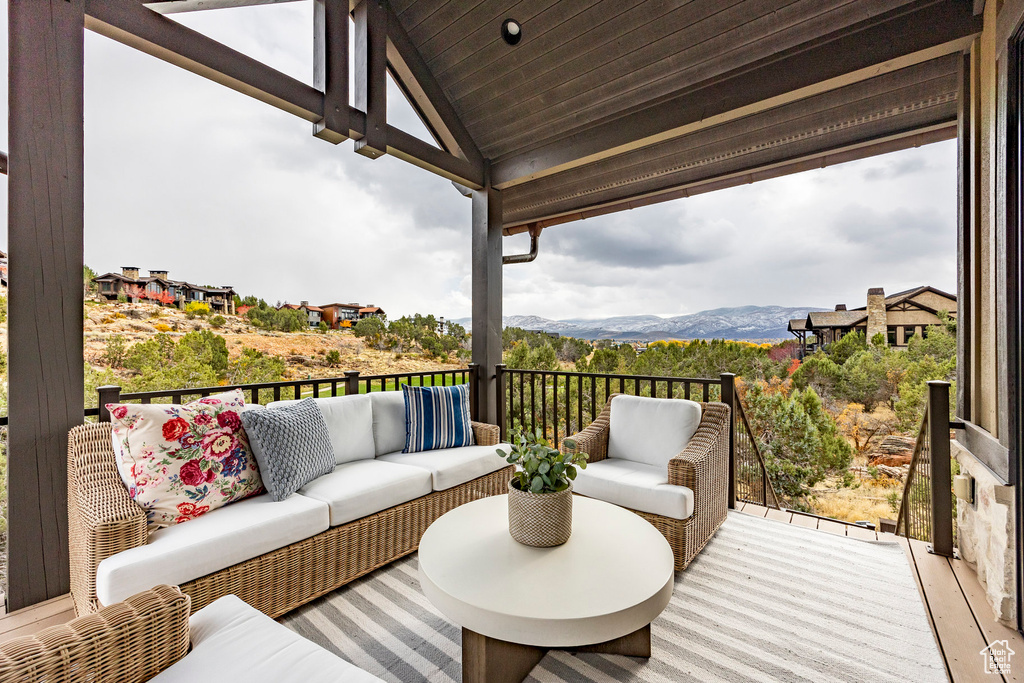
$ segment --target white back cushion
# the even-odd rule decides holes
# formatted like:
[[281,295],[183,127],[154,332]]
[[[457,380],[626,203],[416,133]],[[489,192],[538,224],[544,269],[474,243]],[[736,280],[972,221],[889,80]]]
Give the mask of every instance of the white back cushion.
[[668,461],[684,449],[695,432],[701,420],[701,407],[699,403],[681,399],[662,399],[621,395],[613,399],[611,405],[608,451],[608,456],[651,465],[667,467]]
[[403,450],[405,446],[406,434],[406,427],[405,404],[402,390],[368,393],[372,406],[372,428],[376,456]]
[[[366,395],[347,396],[320,398],[313,399],[323,415],[330,437],[335,456],[335,463],[339,465],[351,461],[374,458],[375,452],[373,437],[373,419],[370,398]],[[297,402],[293,400],[268,403],[268,409]]]

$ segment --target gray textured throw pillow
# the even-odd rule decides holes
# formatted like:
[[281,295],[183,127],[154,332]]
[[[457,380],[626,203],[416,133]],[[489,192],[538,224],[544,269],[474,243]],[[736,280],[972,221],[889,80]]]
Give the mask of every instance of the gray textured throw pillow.
[[305,399],[295,404],[263,410],[241,412],[239,416],[245,429],[265,487],[274,501],[285,499],[307,483],[334,470],[335,460],[329,432],[322,414],[313,399]]

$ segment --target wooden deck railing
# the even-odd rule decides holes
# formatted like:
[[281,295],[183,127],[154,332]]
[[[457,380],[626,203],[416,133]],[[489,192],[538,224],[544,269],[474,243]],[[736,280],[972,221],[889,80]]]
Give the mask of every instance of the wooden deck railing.
[[896,523],[896,533],[905,537],[930,542],[933,553],[950,557],[953,555],[955,510],[953,506],[950,445],[950,429],[957,424],[949,420],[949,382],[931,381],[928,385],[928,400],[918,435],[903,492]]
[[513,369],[499,364],[496,373],[498,420],[503,439],[513,430],[539,431],[554,444],[586,427],[596,418],[612,393],[620,393],[639,396],[725,402],[733,408],[730,429],[730,470],[729,495],[731,508],[737,500],[778,508],[778,502],[754,436],[751,431],[740,398],[736,392],[734,375],[725,372],[718,378],[667,377]]

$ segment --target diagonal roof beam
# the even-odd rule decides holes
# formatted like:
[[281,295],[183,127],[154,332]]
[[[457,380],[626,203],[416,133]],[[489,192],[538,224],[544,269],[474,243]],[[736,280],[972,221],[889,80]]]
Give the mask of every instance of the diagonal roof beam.
[[982,30],[981,18],[974,15],[971,3],[961,0],[921,0],[766,58],[739,70],[703,82],[650,107],[608,120],[570,135],[541,144],[532,149],[494,161],[491,169],[493,186],[502,189],[647,146],[849,84],[966,48],[972,38]]
[[[137,0],[86,0],[86,28],[266,103],[314,124],[324,120],[324,93],[149,9]],[[433,147],[392,126],[386,126],[387,152],[413,164],[473,189],[482,188],[483,171],[464,160]],[[364,112],[348,106],[348,137],[358,140],[364,138],[366,119]]]
[[474,141],[419,52],[413,44],[393,10],[388,3],[388,30],[387,57],[392,76],[437,142],[451,154],[464,158],[473,165],[482,169],[483,157]]

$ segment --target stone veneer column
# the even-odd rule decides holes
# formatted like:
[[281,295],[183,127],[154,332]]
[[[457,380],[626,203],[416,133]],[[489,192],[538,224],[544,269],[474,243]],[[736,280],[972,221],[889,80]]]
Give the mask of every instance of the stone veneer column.
[[880,333],[887,344],[887,321],[884,288],[870,288],[867,294],[867,323],[866,340],[870,344],[875,335]]

